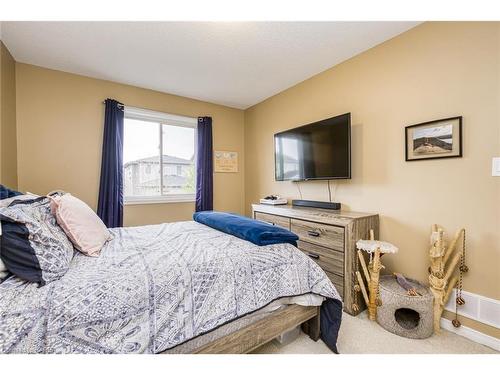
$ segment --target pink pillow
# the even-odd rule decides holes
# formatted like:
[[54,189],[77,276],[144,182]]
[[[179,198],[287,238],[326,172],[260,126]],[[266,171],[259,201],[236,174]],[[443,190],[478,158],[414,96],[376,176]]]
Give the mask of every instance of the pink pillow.
[[51,210],[57,221],[73,244],[80,252],[89,256],[99,256],[101,250],[105,243],[110,239],[111,235],[109,231],[103,222],[87,204],[68,193],[57,196],[49,196],[51,203]]

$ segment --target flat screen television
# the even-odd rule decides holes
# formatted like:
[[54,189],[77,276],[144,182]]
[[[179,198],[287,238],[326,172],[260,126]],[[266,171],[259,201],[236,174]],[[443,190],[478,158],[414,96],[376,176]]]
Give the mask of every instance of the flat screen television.
[[294,180],[292,181],[331,179],[351,179],[351,169],[350,120],[350,113],[347,113],[278,133],[274,135],[275,153],[275,178],[277,181]]

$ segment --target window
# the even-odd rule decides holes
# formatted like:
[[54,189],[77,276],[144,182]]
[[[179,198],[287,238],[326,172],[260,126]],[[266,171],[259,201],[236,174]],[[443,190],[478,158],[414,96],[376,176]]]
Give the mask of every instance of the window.
[[195,191],[196,129],[197,119],[145,110],[131,107],[125,107],[124,132],[124,166],[124,199],[127,204],[195,201]]

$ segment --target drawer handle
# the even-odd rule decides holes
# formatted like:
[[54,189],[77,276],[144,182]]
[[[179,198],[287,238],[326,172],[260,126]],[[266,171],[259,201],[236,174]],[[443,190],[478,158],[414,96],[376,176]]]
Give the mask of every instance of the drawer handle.
[[320,236],[320,233],[315,230],[308,230],[307,232],[309,236],[318,237]]
[[317,254],[311,253],[307,253],[308,256],[315,259],[319,259],[321,257]]
[[274,226],[276,224],[273,222],[269,222],[267,221],[266,223]]

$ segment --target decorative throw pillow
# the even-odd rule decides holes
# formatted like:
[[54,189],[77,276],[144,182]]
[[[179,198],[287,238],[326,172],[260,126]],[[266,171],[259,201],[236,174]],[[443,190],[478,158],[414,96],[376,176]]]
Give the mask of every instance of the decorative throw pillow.
[[[0,281],[7,277],[8,273],[8,269],[7,268],[1,259],[0,257]],[[1,240],[2,231],[1,228],[1,220],[0,222],[0,242]]]
[[110,239],[111,235],[108,229],[102,221],[89,206],[79,199],[68,193],[61,196],[50,197],[52,213],[56,216],[57,221],[73,244],[79,251],[89,256],[99,256],[101,250],[105,243]]
[[[0,281],[7,277],[8,273],[8,269],[7,268],[1,259],[0,257]],[[2,231],[1,228],[1,220],[0,222],[0,242],[1,240]]]
[[2,223],[2,233],[0,245],[0,257],[10,272],[22,279],[44,285],[63,276],[67,271],[74,253],[74,249],[71,243],[63,231],[58,225],[55,218],[50,209],[50,201],[46,196],[30,200],[12,202],[9,207],[0,208],[0,219]]
[[[1,189],[3,193],[0,195],[4,197],[11,196],[4,199],[0,199],[0,207],[7,207],[13,202],[19,200],[29,200],[37,198],[39,196],[28,192],[25,194],[11,190],[2,186]],[[0,280],[4,279],[9,275],[9,271],[4,263],[0,257]],[[2,233],[1,228],[1,221],[0,224],[0,237]]]
[[8,274],[8,270],[5,265],[0,258],[0,280],[3,280]]

